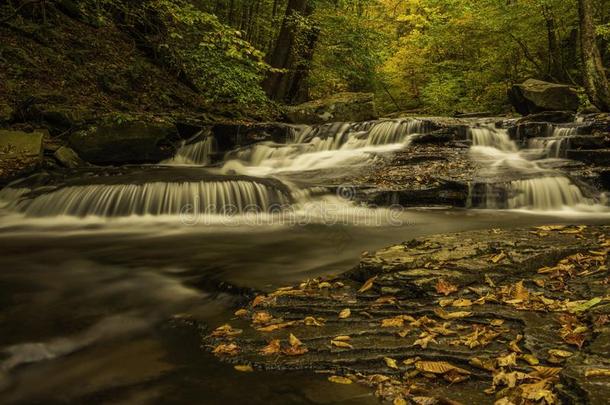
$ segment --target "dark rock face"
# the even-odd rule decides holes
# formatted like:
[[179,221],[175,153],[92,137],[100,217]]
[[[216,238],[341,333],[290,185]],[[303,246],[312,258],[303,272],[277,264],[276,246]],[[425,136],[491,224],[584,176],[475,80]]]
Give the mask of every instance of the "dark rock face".
[[372,387],[378,396],[390,401],[430,397],[430,403],[525,403],[530,389],[545,393],[549,402],[572,398],[568,403],[597,404],[608,395],[608,372],[610,368],[608,334],[607,273],[610,226],[592,227],[548,226],[530,229],[473,231],[414,240],[364,255],[356,268],[338,277],[312,280],[257,297],[248,307],[236,312],[236,317],[204,339],[220,360],[263,370],[313,370],[335,375],[329,379],[344,383],[356,382]]
[[518,124],[522,124],[534,122],[567,123],[571,123],[575,121],[575,113],[571,111],[548,111],[529,115],[519,119],[516,123]]
[[528,115],[548,111],[577,111],[580,103],[577,92],[571,86],[551,83],[533,79],[530,79],[521,84],[514,85],[509,92],[509,98],[516,111],[523,115]]
[[356,122],[373,120],[378,118],[375,107],[373,94],[367,93],[341,93],[329,98],[320,100],[316,100],[288,108],[286,116],[288,122],[298,124],[320,124],[339,121],[348,122]]
[[293,126],[282,123],[259,123],[257,124],[219,124],[215,125],[211,128],[211,132],[215,139],[218,146],[219,152],[226,152],[236,148],[251,145],[255,143],[268,141],[278,143],[286,143],[288,138],[293,132]]
[[90,163],[104,165],[139,164],[144,163],[157,163],[172,156],[175,152],[174,144],[178,139],[176,128],[171,124],[135,121],[118,124],[103,124],[72,134],[69,139],[70,146],[85,160]]
[[14,179],[20,176],[26,175],[40,167],[43,160],[43,140],[44,134],[41,132],[35,132],[29,133],[17,131],[0,130],[0,184],[5,184]]
[[82,160],[74,150],[66,146],[62,146],[54,152],[53,157],[66,168],[74,168],[83,167],[89,165],[84,161]]

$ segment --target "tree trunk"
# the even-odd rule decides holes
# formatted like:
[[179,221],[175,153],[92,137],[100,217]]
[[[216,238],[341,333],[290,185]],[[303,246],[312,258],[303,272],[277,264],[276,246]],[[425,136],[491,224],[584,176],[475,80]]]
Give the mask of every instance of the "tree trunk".
[[583,66],[583,79],[588,96],[592,104],[602,111],[610,111],[610,91],[601,58],[600,52],[596,42],[596,36],[593,15],[593,9],[592,0],[579,0],[579,16],[580,26],[581,54]]
[[311,59],[313,55],[313,51],[309,52],[310,47],[305,37],[305,49],[299,49],[300,37],[308,34],[302,32],[295,20],[300,16],[308,17],[314,11],[309,7],[308,0],[289,0],[282,25],[273,51],[269,56],[267,61],[272,68],[283,71],[277,71],[271,72],[263,83],[263,87],[271,99],[289,103],[293,101],[293,97],[301,92],[293,87],[296,75],[295,68],[302,63],[301,58]]

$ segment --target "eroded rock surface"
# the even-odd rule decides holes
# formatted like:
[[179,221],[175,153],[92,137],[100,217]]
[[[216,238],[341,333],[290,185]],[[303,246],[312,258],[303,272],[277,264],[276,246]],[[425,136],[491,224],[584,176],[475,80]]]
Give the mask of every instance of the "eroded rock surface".
[[381,398],[399,403],[490,403],[572,403],[599,404],[610,394],[609,326],[610,312],[608,260],[610,227],[543,226],[536,229],[475,231],[424,238],[389,247],[373,254],[364,254],[357,268],[335,278],[308,280],[297,286],[279,289],[273,293],[256,297],[248,307],[237,311],[234,318],[205,337],[205,344],[222,360],[236,364],[238,369],[285,370],[308,370],[329,374],[329,380],[339,383],[360,383],[371,386]]

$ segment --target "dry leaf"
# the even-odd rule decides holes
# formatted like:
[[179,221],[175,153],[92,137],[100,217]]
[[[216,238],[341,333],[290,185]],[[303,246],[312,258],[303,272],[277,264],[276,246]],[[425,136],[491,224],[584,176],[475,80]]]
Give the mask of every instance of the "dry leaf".
[[393,405],[407,405],[407,403],[405,399],[401,396],[397,397],[393,400]]
[[352,384],[352,380],[348,378],[340,376],[330,376],[329,378],[328,376],[328,381],[338,384]]
[[516,361],[517,359],[517,354],[513,352],[503,357],[498,357],[497,362],[498,362],[498,366],[503,367],[516,367],[517,365]]
[[463,318],[472,316],[473,312],[458,311],[456,312],[448,312],[441,308],[438,308],[434,310],[435,314],[438,316],[442,319],[447,320]]
[[270,323],[273,319],[273,316],[269,313],[265,311],[261,311],[253,314],[252,318],[252,322],[255,324],[266,324]]
[[269,325],[264,327],[256,328],[257,331],[264,332],[270,332],[288,327],[293,325],[297,322],[293,321],[289,321],[291,322],[286,322],[274,324]]
[[280,340],[276,339],[274,339],[265,347],[261,349],[260,353],[263,355],[268,355],[279,354],[280,350]]
[[243,332],[241,329],[236,329],[232,328],[228,323],[217,328],[213,331],[211,335],[215,337],[231,337],[239,335]]
[[473,303],[471,300],[467,299],[456,299],[452,304],[453,307],[469,307],[473,305]]
[[289,341],[290,345],[294,347],[303,345],[302,344],[302,343],[294,334],[290,334],[289,337]]
[[324,326],[324,322],[319,319],[314,318],[316,317],[309,316],[303,319],[305,320],[303,321],[306,326],[316,326],[320,327]]
[[303,345],[299,345],[297,346],[291,346],[281,351],[286,355],[291,356],[297,356],[302,355],[308,352],[308,349]]
[[402,316],[396,316],[398,317],[390,318],[382,320],[381,326],[385,328],[394,327],[403,327],[404,325],[404,320]]
[[572,356],[573,354],[574,353],[565,350],[555,349],[550,349],[549,351],[548,349],[548,354],[551,356],[562,358],[567,358]]
[[246,317],[248,315],[248,311],[245,309],[238,309],[234,314],[235,316],[242,317]]
[[372,288],[376,279],[377,279],[377,276],[374,276],[366,281],[363,285],[358,292],[361,293],[365,292]]
[[353,346],[350,344],[344,341],[336,340],[331,340],[331,345],[339,348],[352,349],[353,349]]
[[449,295],[454,292],[458,291],[458,287],[448,282],[443,279],[439,279],[436,284],[435,287],[437,293],[442,294],[446,296]]
[[438,344],[438,343],[435,339],[436,335],[427,333],[428,332],[423,332],[419,337],[413,344],[413,346],[420,346],[421,348],[426,349],[428,345],[428,344],[433,343]]
[[535,371],[533,374],[537,377],[541,378],[548,379],[552,378],[558,375],[562,370],[562,368],[558,367],[536,366],[533,367]]
[[348,308],[344,309],[339,313],[339,318],[341,319],[345,319],[350,317],[351,315],[351,310]]
[[259,305],[266,303],[266,302],[268,299],[266,296],[260,295],[256,297],[255,298],[252,302],[251,307],[253,308]]
[[235,344],[234,343],[231,343],[227,344],[218,344],[213,351],[214,354],[219,355],[225,355],[232,356],[236,355],[239,351],[239,347]]
[[530,354],[524,354],[520,357],[530,365],[535,366],[539,364],[539,361],[534,355]]
[[610,377],[610,369],[594,368],[590,368],[585,371],[585,377]]
[[388,357],[384,357],[385,364],[390,368],[394,369],[398,369],[398,366],[396,360],[393,359]]
[[241,372],[252,372],[254,371],[251,365],[236,365],[235,364],[234,369]]
[[461,374],[468,375],[472,373],[464,369],[455,366],[447,362],[441,361],[419,361],[415,363],[416,369],[423,372],[437,374],[443,374],[447,373],[451,371],[455,371]]
[[499,262],[507,257],[505,253],[502,250],[502,252],[491,257],[490,261],[495,264],[499,263]]

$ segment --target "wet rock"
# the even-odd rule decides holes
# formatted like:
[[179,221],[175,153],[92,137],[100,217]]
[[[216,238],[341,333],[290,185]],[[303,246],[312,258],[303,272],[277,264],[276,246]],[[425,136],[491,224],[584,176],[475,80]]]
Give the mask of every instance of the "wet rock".
[[69,137],[69,145],[86,161],[93,164],[108,165],[138,164],[147,163],[157,163],[172,156],[175,152],[174,144],[178,141],[177,131],[173,124],[157,122],[132,121],[119,123],[103,123],[75,133]]
[[375,107],[373,94],[369,93],[340,93],[330,98],[316,100],[287,108],[286,117],[288,122],[298,124],[318,124],[341,121],[346,122],[355,122],[373,120],[378,118]]
[[529,79],[523,83],[514,85],[508,94],[511,102],[516,111],[523,115],[528,115],[548,111],[577,111],[580,104],[578,94],[572,86],[551,83],[533,79]]
[[546,111],[540,113],[532,114],[522,118],[516,121],[516,124],[521,124],[533,122],[539,122],[562,123],[571,123],[575,121],[576,114],[571,111]]
[[[610,375],[591,376],[592,369],[609,369],[606,329],[606,289],[610,226],[545,226],[531,229],[473,231],[422,238],[385,248],[373,254],[363,254],[359,265],[340,276],[311,280],[258,297],[204,340],[221,360],[235,364],[247,364],[262,370],[310,370],[323,372],[372,387],[380,397],[389,401],[416,396],[441,397],[449,402],[492,404],[504,397],[520,398],[530,384],[546,380],[535,392],[545,392],[551,404],[553,398],[584,398],[583,403],[597,403],[608,395]],[[486,389],[493,395],[474,396]]]
[[289,138],[294,132],[294,126],[283,123],[257,123],[255,124],[219,124],[215,125],[211,128],[211,132],[215,139],[220,152],[226,152],[237,148],[251,145],[260,142],[265,142],[286,143]]
[[12,119],[14,112],[13,108],[6,104],[4,104],[0,103],[0,124],[4,124],[9,123]]
[[41,166],[43,159],[43,140],[44,134],[39,131],[29,133],[18,131],[0,130],[0,184],[5,184],[18,177],[29,173]]
[[610,148],[610,134],[606,135],[581,135],[571,136],[569,140],[570,146],[573,149],[595,149]]
[[604,166],[610,166],[610,149],[586,150],[575,150],[571,149],[567,151],[567,158],[583,162],[589,164]]
[[83,161],[74,150],[70,148],[65,146],[61,146],[53,154],[54,158],[66,168],[76,168],[86,166],[88,165],[87,162]]
[[531,138],[545,137],[550,135],[552,129],[551,125],[545,122],[528,122],[517,125],[508,128],[508,132],[511,138],[512,139],[518,141],[525,141]]

